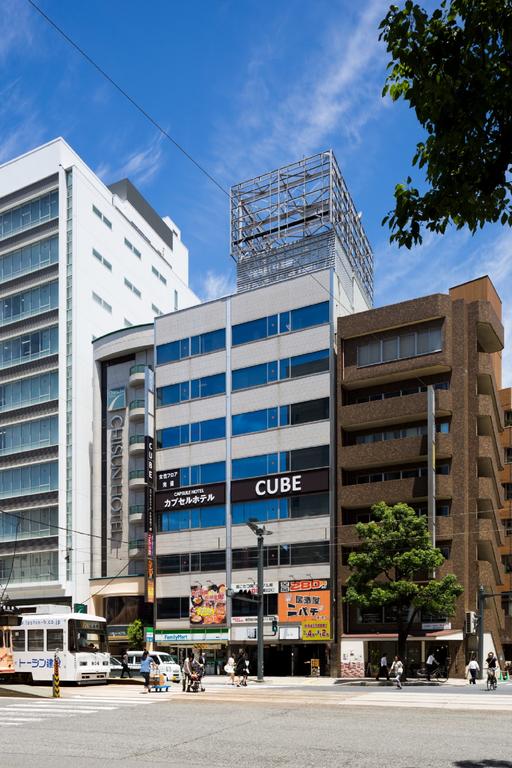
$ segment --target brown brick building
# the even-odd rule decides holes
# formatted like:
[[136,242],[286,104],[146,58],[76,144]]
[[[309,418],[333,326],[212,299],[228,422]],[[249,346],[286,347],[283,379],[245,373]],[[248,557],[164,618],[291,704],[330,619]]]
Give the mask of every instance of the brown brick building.
[[512,659],[512,388],[507,388],[500,391],[501,402],[504,413],[504,430],[501,435],[503,448],[504,466],[501,476],[504,496],[504,506],[501,512],[505,539],[500,551],[505,574],[505,581],[502,587],[502,604],[505,614],[505,629],[503,637],[504,654],[507,659]]
[[[425,514],[427,509],[427,384],[435,386],[436,442],[436,542],[447,558],[439,574],[454,572],[465,588],[454,617],[420,616],[408,644],[408,661],[424,661],[431,649],[450,658],[451,675],[463,676],[469,651],[476,648],[476,635],[465,633],[465,612],[476,611],[479,584],[497,597],[486,600],[484,651],[492,648],[502,656],[505,619],[499,594],[507,585],[501,554],[506,538],[501,520],[504,504],[501,473],[505,472],[502,445],[504,421],[500,397],[501,362],[504,334],[501,319],[501,302],[490,280],[486,277],[450,289],[449,294],[436,294],[338,319],[339,404],[338,409],[338,594],[342,594],[349,571],[347,564],[349,552],[358,545],[355,523],[371,519],[371,506],[379,501],[408,503]],[[391,617],[385,610],[363,611],[343,603],[338,612],[338,637],[340,641],[342,676],[360,674],[385,651],[390,657],[396,650]]]

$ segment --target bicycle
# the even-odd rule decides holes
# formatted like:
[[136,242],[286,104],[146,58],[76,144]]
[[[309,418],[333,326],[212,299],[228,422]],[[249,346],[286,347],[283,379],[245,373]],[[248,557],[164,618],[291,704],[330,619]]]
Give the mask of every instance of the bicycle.
[[[446,667],[442,665],[439,665],[430,672],[430,681],[436,681],[440,683],[445,683],[448,678]],[[428,680],[428,674],[426,665],[423,665],[415,670],[415,678]]]
[[487,668],[487,681],[486,690],[497,690],[497,682],[496,671],[491,668]]

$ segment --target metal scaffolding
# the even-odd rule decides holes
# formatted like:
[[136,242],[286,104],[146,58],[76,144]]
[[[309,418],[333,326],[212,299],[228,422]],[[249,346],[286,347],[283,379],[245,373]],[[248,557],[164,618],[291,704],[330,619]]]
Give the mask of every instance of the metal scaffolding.
[[243,291],[308,271],[328,267],[336,267],[337,258],[346,260],[358,278],[370,301],[373,302],[373,255],[367,238],[333,153],[329,150],[240,183],[231,188],[231,253],[237,264],[237,291]]

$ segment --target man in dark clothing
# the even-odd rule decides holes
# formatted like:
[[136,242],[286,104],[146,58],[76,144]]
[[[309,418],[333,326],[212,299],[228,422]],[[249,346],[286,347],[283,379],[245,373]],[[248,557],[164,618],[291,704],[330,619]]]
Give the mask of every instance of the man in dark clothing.
[[124,651],[124,652],[121,659],[122,667],[120,678],[124,677],[125,671],[127,674],[128,678],[131,678],[131,675],[130,670],[128,664],[128,656],[127,651]]

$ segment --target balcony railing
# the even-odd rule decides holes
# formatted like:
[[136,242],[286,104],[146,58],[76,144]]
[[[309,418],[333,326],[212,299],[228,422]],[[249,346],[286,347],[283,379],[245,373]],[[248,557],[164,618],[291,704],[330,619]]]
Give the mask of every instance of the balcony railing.
[[145,407],[145,401],[142,399],[138,399],[131,401],[129,405],[129,409],[131,410]]
[[132,366],[131,367],[129,371],[130,376],[135,374],[138,373],[144,373],[146,369],[147,366],[144,364],[136,364]]
[[128,546],[129,550],[140,549],[142,549],[144,545],[144,539],[135,539],[137,540],[133,540],[129,541],[129,545]]
[[129,480],[136,479],[144,478],[145,474],[144,470],[140,470],[130,470],[129,473]]

